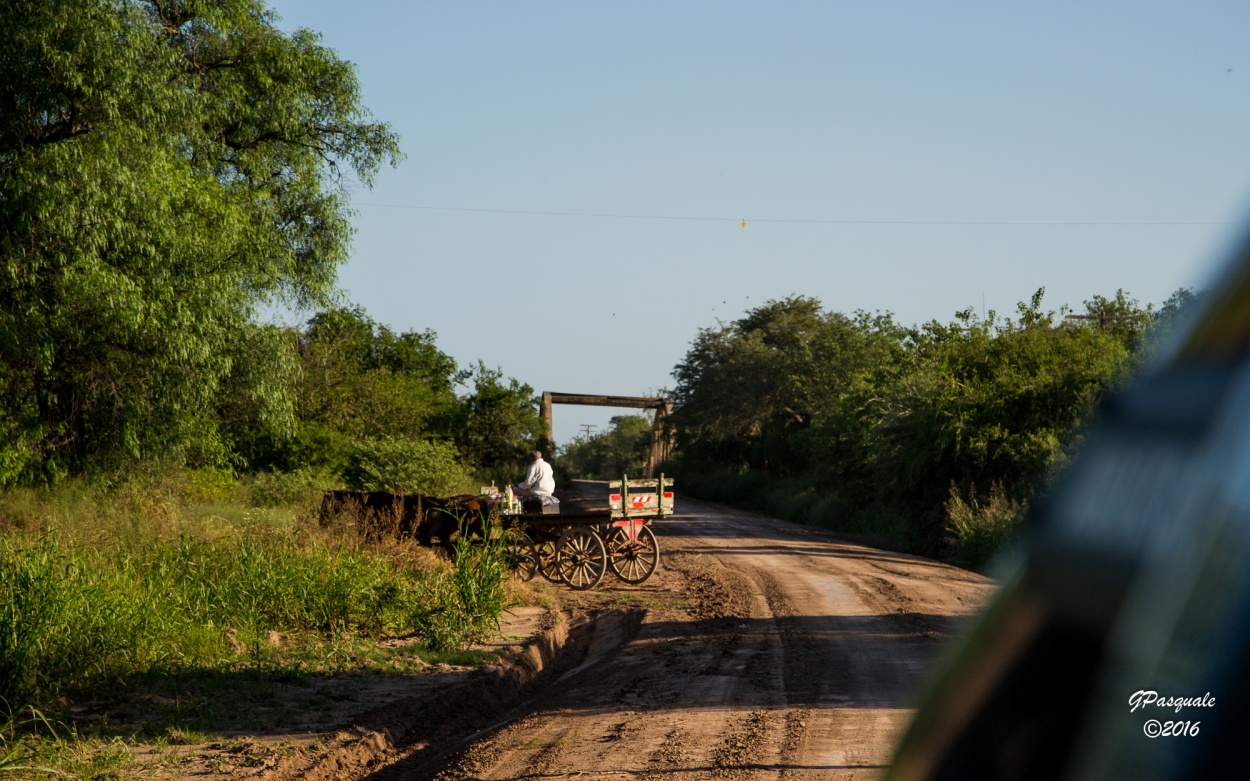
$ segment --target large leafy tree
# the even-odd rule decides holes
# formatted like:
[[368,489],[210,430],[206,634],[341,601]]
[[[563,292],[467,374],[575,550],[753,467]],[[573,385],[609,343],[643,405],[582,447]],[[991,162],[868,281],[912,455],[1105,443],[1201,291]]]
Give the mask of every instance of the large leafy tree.
[[[130,0],[12,0],[0,14],[0,482],[48,477],[69,470],[222,450],[215,417],[219,391],[235,369],[240,334],[251,357],[273,354],[283,332],[253,326],[258,308],[268,303],[325,304],[350,237],[346,176],[368,185],[381,164],[398,160],[397,138],[362,108],[354,70],[305,30],[286,35],[260,0],[145,1]],[[289,387],[277,382],[257,402],[290,413]]]
[[457,414],[450,424],[456,443],[466,460],[477,467],[479,477],[514,483],[523,474],[529,462],[528,453],[537,448],[550,450],[550,443],[545,441],[545,428],[539,413],[538,397],[532,387],[513,378],[505,378],[501,369],[489,369],[480,360],[469,374],[473,382],[473,391],[461,397]]
[[739,468],[763,469],[780,476],[806,468],[805,454],[793,443],[829,403],[857,378],[891,363],[904,333],[888,315],[870,315],[861,312],[851,316],[823,311],[819,300],[797,295],[753,308],[742,319],[699,332],[685,358],[674,368],[676,421],[686,458],[709,459]]

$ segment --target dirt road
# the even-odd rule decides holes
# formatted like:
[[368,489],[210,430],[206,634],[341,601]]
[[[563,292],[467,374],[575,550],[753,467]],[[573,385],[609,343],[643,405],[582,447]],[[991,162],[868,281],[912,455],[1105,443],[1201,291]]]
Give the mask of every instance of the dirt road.
[[684,499],[677,516],[659,526],[663,568],[643,586],[623,588],[609,576],[596,592],[573,596],[572,611],[598,619],[588,623],[577,662],[525,703],[453,751],[432,751],[428,745],[397,757],[367,776],[374,779],[702,778],[781,779],[874,778],[888,762],[893,741],[906,721],[916,685],[958,619],[983,603],[993,584],[981,576],[932,561],[856,545],[804,527]]

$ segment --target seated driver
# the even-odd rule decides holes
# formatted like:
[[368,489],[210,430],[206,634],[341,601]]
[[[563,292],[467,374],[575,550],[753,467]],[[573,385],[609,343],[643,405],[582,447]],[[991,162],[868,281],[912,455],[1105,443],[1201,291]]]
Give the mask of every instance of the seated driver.
[[540,451],[534,451],[531,455],[531,463],[525,480],[513,487],[514,494],[522,498],[538,498],[542,500],[544,505],[551,504],[558,502],[553,495],[555,484],[552,467],[543,459]]

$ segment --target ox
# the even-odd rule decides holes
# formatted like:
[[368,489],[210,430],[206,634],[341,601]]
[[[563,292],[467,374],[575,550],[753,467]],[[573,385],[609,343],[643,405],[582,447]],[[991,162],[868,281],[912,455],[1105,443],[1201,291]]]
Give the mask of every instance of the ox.
[[483,530],[483,516],[490,510],[478,496],[464,495],[443,498],[414,494],[395,494],[381,491],[327,490],[323,494],[319,518],[322,527],[355,523],[367,537],[378,539],[387,536],[416,539],[419,544],[430,548],[437,542],[451,555],[461,531],[461,518],[467,523],[467,532],[472,536],[481,537]]

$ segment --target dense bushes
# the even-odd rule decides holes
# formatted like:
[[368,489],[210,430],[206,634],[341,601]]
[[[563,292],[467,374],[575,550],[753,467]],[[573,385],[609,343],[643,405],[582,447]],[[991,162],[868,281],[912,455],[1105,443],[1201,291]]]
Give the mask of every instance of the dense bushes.
[[[410,491],[441,495],[467,492],[492,479],[508,483],[524,472],[528,453],[543,444],[544,431],[533,389],[481,364],[464,370],[437,348],[432,331],[396,333],[372,320],[358,307],[319,312],[304,325],[250,341],[256,333],[276,326],[247,330],[232,347],[234,370],[221,389],[205,439],[184,449],[180,462],[138,457],[126,462],[114,459],[110,469],[85,469],[83,473],[107,481],[123,481],[136,472],[158,473],[180,463],[258,476],[259,504],[279,502],[310,486]],[[19,483],[20,471],[0,471],[0,485]],[[50,475],[26,472],[27,483],[43,484]]]
[[396,493],[418,493],[435,496],[448,496],[465,493],[476,493],[476,487],[459,460],[459,454],[452,445],[442,442],[385,438],[357,443],[349,453],[343,475],[348,487],[360,490],[385,491]]
[[767,303],[728,325],[701,331],[675,372],[676,421],[680,438],[680,471],[686,490],[841,529],[872,532],[915,550],[976,564],[1005,537],[1079,439],[1080,428],[1102,396],[1131,371],[1148,331],[1191,296],[1182,290],[1158,311],[1141,307],[1121,292],[1113,298],[1094,297],[1080,319],[1043,309],[1041,290],[1010,319],[960,312],[952,323],[903,328],[887,316],[825,313],[816,300],[800,297]]
[[307,469],[340,476],[347,485],[363,488],[393,487],[435,494],[458,493],[495,478],[508,483],[525,470],[525,454],[538,446],[544,431],[533,389],[480,364],[470,369],[460,369],[454,359],[437,349],[433,331],[396,333],[374,321],[358,308],[342,308],[318,313],[302,329],[293,329],[289,339],[298,367],[290,392],[296,400],[288,426],[259,425],[248,417],[241,426],[228,429],[237,466],[246,471],[288,472]]

